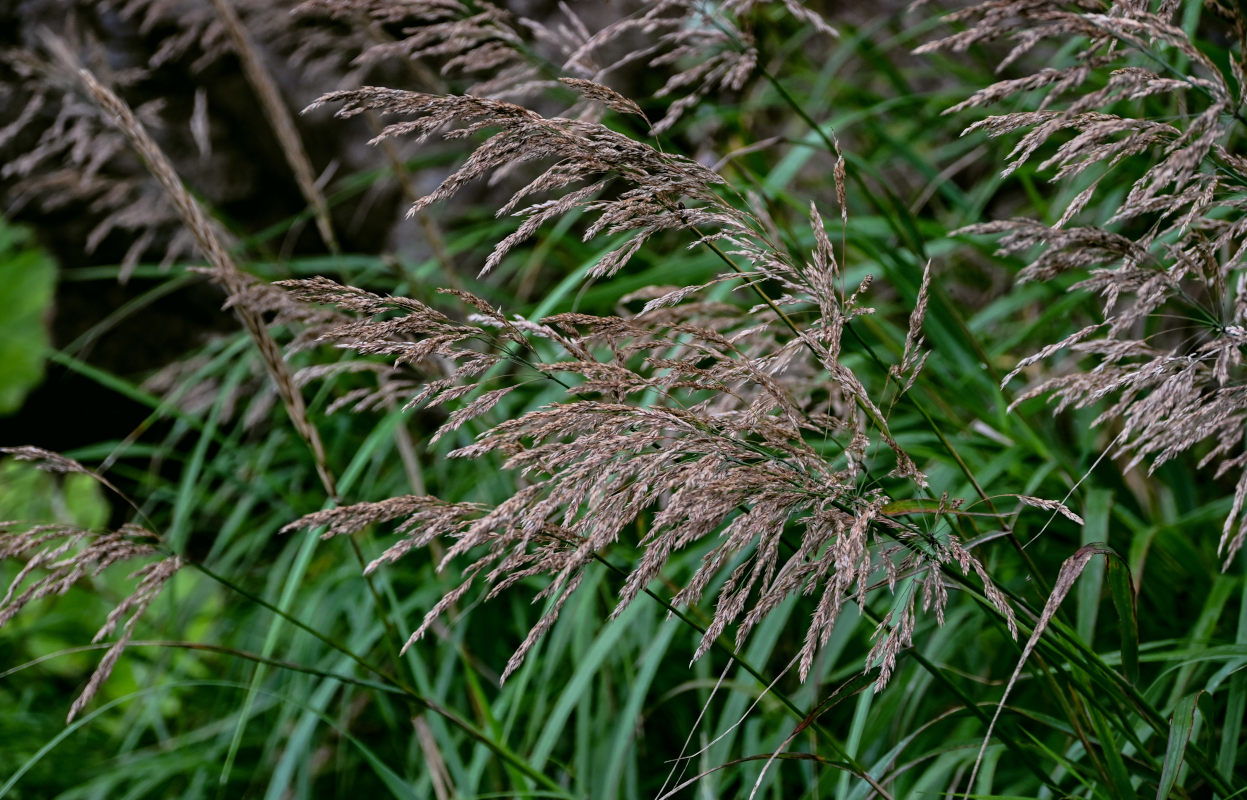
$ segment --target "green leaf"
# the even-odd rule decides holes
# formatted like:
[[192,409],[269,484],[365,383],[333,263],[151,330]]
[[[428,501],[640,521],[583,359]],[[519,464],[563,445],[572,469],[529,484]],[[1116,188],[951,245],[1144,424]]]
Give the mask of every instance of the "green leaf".
[[1136,794],[1123,758],[1120,745],[1113,733],[1104,715],[1096,708],[1088,706],[1087,711],[1100,744],[1101,753],[1107,772],[1107,777],[1112,786],[1114,797],[1130,797]]
[[13,413],[21,406],[28,392],[42,380],[46,353],[50,345],[48,325],[56,281],[56,265],[48,255],[32,243],[29,232],[0,220],[0,309],[4,310],[0,315],[0,415]]
[[[1077,591],[1078,604],[1076,621],[1078,635],[1089,647],[1093,647],[1104,576],[1104,562],[1098,561],[1089,564],[1080,581]],[[1108,523],[1112,501],[1112,491],[1097,488],[1090,491],[1084,504],[1083,517],[1085,521],[1082,530],[1081,544],[1108,543]]]
[[1156,796],[1158,800],[1164,800],[1168,797],[1176,782],[1184,757],[1194,723],[1197,700],[1204,693],[1200,691],[1184,697],[1179,701],[1170,720],[1171,725],[1165,754],[1160,782]]
[[1126,679],[1133,684],[1137,684],[1139,677],[1139,659],[1138,648],[1139,644],[1138,623],[1133,582],[1129,566],[1116,558],[1108,560],[1108,574],[1110,591],[1117,614],[1121,646],[1122,667]]
[[[1247,675],[1238,672],[1230,678],[1227,696],[1224,702],[1226,713],[1217,759],[1218,769],[1227,780],[1232,780],[1237,757],[1238,744],[1243,725],[1244,714],[1247,713]],[[1235,644],[1242,646],[1247,644],[1247,582],[1243,582],[1243,586],[1236,629]]]

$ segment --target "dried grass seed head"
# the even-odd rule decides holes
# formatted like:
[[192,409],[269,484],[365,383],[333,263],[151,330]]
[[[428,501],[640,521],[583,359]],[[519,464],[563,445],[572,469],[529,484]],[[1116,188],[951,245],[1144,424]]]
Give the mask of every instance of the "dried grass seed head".
[[[1035,90],[1046,92],[1039,110],[996,115],[970,126],[996,137],[1026,131],[1011,154],[1010,172],[1056,140],[1060,145],[1039,166],[1061,181],[1091,176],[1053,224],[1021,219],[979,224],[963,232],[1000,234],[1000,252],[1021,255],[1030,262],[1020,275],[1023,280],[1047,280],[1072,270],[1090,273],[1077,287],[1103,296],[1103,324],[1089,326],[1020,363],[1019,369],[1066,349],[1100,358],[1089,371],[1039,380],[1018,399],[1046,394],[1057,400],[1057,407],[1081,407],[1113,398],[1100,419],[1122,419],[1126,434],[1117,452],[1156,465],[1210,441],[1220,464],[1217,473],[1243,468],[1241,433],[1244,416],[1234,332],[1244,325],[1242,308],[1218,300],[1247,268],[1243,199],[1230,186],[1247,181],[1247,165],[1232,154],[1247,90],[1242,52],[1219,65],[1171,20],[1177,4],[1117,3],[1108,14],[1093,4],[1068,5],[1047,0],[1006,0],[975,5],[951,16],[967,29],[919,48],[961,51],[978,42],[1015,41],[1006,64],[1048,39],[1078,42],[1080,49],[1070,65],[1044,68],[1027,77],[997,82],[950,110],[955,111],[992,104]],[[1247,480],[1239,480],[1220,543],[1227,565],[1247,537],[1247,518],[1242,515]],[[1076,226],[1106,184],[1129,189],[1109,217]],[[1185,58],[1186,71],[1162,73],[1156,68],[1171,51]],[[1174,113],[1161,120],[1147,117],[1144,98],[1152,105],[1167,99]],[[1192,327],[1177,331],[1165,319],[1180,320]],[[1242,9],[1228,14],[1243,29]]]

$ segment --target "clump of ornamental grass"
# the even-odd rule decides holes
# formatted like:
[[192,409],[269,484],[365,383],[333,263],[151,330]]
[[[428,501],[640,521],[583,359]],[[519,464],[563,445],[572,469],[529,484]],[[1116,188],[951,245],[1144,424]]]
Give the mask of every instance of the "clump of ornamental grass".
[[[434,552],[439,568],[461,576],[407,636],[408,648],[476,593],[529,592],[548,602],[501,675],[512,676],[598,563],[623,573],[615,617],[673,573],[676,559],[695,551],[701,560],[660,598],[671,610],[712,603],[694,658],[732,634],[738,647],[790,598],[805,595],[808,617],[785,660],[806,680],[847,608],[869,613],[875,593],[892,592],[890,611],[877,620],[867,662],[881,688],[914,638],[921,610],[943,623],[950,582],[979,589],[1005,630],[1016,636],[1014,610],[962,538],[960,500],[931,491],[923,465],[894,430],[891,412],[915,385],[926,360],[922,329],[932,289],[931,267],[922,270],[895,364],[871,375],[853,351],[872,301],[871,279],[849,281],[817,202],[799,212],[809,223],[770,217],[766,199],[738,191],[709,163],[672,152],[658,140],[708,97],[739,93],[766,71],[750,29],[781,8],[829,37],[835,31],[799,4],[658,2],[629,7],[596,32],[568,8],[562,27],[551,27],[484,3],[306,2],[298,9],[300,20],[366,21],[367,36],[342,36],[361,52],[349,79],[387,59],[437,61],[445,79],[472,89],[452,94],[369,87],[330,91],[315,104],[374,122],[377,144],[471,141],[472,153],[429,194],[417,197],[393,148],[386,152],[418,215],[479,185],[514,187],[495,211],[518,219],[516,230],[494,242],[480,272],[494,273],[548,226],[566,222],[604,248],[585,274],[598,282],[625,275],[644,252],[705,256],[718,270],[687,285],[648,285],[622,296],[614,314],[555,313],[529,320],[479,292],[446,290],[441,306],[316,278],[261,284],[240,269],[224,237],[134,111],[51,37],[36,75],[56,75],[72,87],[78,143],[103,129],[110,155],[130,146],[154,179],[142,184],[210,265],[204,273],[224,290],[313,464],[327,507],[286,526],[348,538],[382,616],[376,573],[422,547]],[[443,415],[431,440],[459,440],[451,455],[513,476],[510,493],[487,500],[422,492],[340,505],[336,471],[301,391],[315,380],[350,372],[373,374],[376,384],[342,393],[330,406],[360,414],[397,407],[435,409]],[[152,598],[183,561],[153,535],[130,525],[112,534],[46,527],[13,532],[8,554],[25,562],[0,611],[10,616],[27,603],[120,560],[160,558],[135,573],[139,586],[110,618],[100,636],[122,633],[70,713],[76,713],[98,689]],[[259,99],[327,249],[337,250],[334,220],[246,22],[268,16],[248,3],[218,0],[179,27],[179,47],[200,36],[231,45]],[[328,342],[359,357],[293,371],[270,329],[274,323],[296,329],[291,352]],[[607,84],[632,63],[671,72],[652,102],[638,103]],[[835,145],[824,210],[834,201],[847,239],[847,162]],[[396,523],[398,539],[367,564],[353,535],[378,523]],[[426,700],[384,670],[338,647],[415,707]],[[129,3],[126,13],[174,24],[179,3]],[[563,397],[540,407],[512,402],[536,384],[558,388]],[[575,100],[561,115],[533,98],[550,88]],[[41,163],[74,149],[51,133]],[[1026,655],[1056,611],[1044,608]],[[21,451],[52,465],[76,463],[39,452]],[[1065,513],[1062,504],[1021,497],[1022,502]],[[631,564],[616,567],[620,550],[634,555]],[[1063,574],[1055,604],[1073,582]]]
[[[1092,292],[1102,297],[1102,319],[1021,360],[1005,382],[1065,349],[1086,359],[1087,366],[1038,375],[1012,405],[1040,395],[1054,399],[1057,410],[1104,405],[1095,422],[1117,424],[1112,455],[1126,458],[1126,470],[1147,461],[1150,472],[1184,452],[1195,451],[1199,467],[1212,466],[1214,477],[1237,476],[1232,507],[1224,523],[1219,548],[1227,566],[1247,537],[1247,452],[1242,445],[1247,413],[1242,354],[1247,338],[1247,202],[1247,160],[1240,154],[1247,96],[1247,24],[1241,6],[1209,0],[1207,25],[1221,26],[1227,39],[1238,44],[1223,64],[1207,55],[1177,23],[1178,3],[1118,2],[1110,6],[1049,2],[991,2],[972,6],[947,17],[965,29],[918,49],[961,51],[980,43],[1001,41],[1008,46],[1001,70],[1055,39],[1078,43],[1070,64],[991,84],[949,110],[955,112],[1026,98],[1028,109],[983,118],[966,129],[1004,138],[1024,131],[1009,157],[1005,176],[1044,153],[1038,169],[1051,171],[1051,181],[1075,189],[1053,223],[1026,218],[982,222],[962,229],[961,234],[999,235],[999,254],[1024,257],[1020,281],[1048,281],[1071,273],[1083,276],[1070,290]],[[1094,201],[1120,188],[1126,189],[1107,209]]]
[[[409,645],[478,582],[491,597],[535,575],[549,579],[539,596],[554,600],[507,665],[505,678],[550,626],[591,565],[643,518],[647,526],[614,613],[618,614],[662,573],[672,554],[714,538],[699,568],[672,599],[675,604],[697,604],[717,573],[734,562],[696,655],[734,625],[738,643],[790,594],[812,594],[819,598],[797,659],[802,679],[847,602],[864,603],[869,587],[913,579],[892,613],[880,623],[868,661],[880,667],[878,685],[885,684],[899,651],[910,644],[918,605],[940,616],[947,598],[941,568],[949,563],[979,575],[993,604],[1012,626],[1012,612],[975,558],[946,530],[935,535],[888,511],[894,497],[920,497],[927,479],[890,433],[885,414],[841,358],[844,329],[863,313],[868,281],[849,293],[818,209],[809,209],[816,249],[800,261],[775,242],[762,219],[725,199],[720,176],[694,161],[662,151],[593,121],[545,117],[520,105],[470,96],[439,96],[374,87],[328,94],[319,103],[338,104],[342,118],[368,112],[404,116],[377,136],[460,139],[489,131],[468,159],[413,210],[451,196],[468,182],[526,163],[543,167],[498,210],[522,218],[517,230],[497,244],[482,268],[487,272],[545,223],[578,210],[591,217],[583,237],[616,236],[589,275],[611,277],[648,241],[662,233],[682,235],[692,248],[710,248],[723,264],[718,275],[701,285],[647,288],[625,301],[645,302],[636,312],[615,316],[563,313],[536,321],[513,317],[464,291],[453,294],[476,311],[465,320],[452,319],[422,303],[312,279],[282,283],[304,301],[333,305],[359,318],[321,335],[342,347],[415,365],[437,358],[456,367],[411,397],[410,405],[434,405],[467,398],[435,434],[437,438],[488,412],[518,385],[490,386],[495,366],[516,361],[566,389],[567,399],[491,426],[452,458],[498,457],[523,478],[515,495],[493,506],[413,496],[318,511],[290,527],[327,526],[328,535],[349,534],[381,520],[398,520],[405,539],[370,565],[369,570],[444,537],[450,540],[441,567],[465,556],[464,581],[428,613]],[[903,392],[923,363],[919,346],[929,271],[910,322],[906,351],[895,376]],[[602,85],[579,80],[567,84],[621,113],[638,113],[634,104]],[[708,299],[707,289],[725,283],[756,305]],[[551,345],[557,360],[533,360],[534,342]],[[835,171],[843,203],[843,163]]]
[[[869,277],[851,292],[817,206],[808,207],[814,249],[800,254],[783,242],[775,223],[707,166],[601,124],[605,110],[660,133],[713,90],[739,91],[758,63],[744,20],[756,4],[664,2],[641,8],[592,34],[573,17],[559,35],[538,35],[541,43],[560,42],[565,66],[583,77],[562,77],[556,85],[579,96],[575,116],[548,116],[500,98],[544,86],[519,30],[538,27],[491,7],[477,14],[456,3],[405,7],[432,25],[382,49],[410,57],[446,56],[445,70],[478,73],[505,66],[479,95],[443,95],[370,87],[331,92],[315,104],[336,106],[338,116],[398,116],[373,141],[484,138],[438,188],[412,205],[413,215],[479,181],[535,173],[496,210],[520,218],[519,228],[496,244],[481,269],[486,274],[546,225],[574,213],[589,219],[583,238],[611,237],[612,243],[587,274],[595,280],[614,277],[645,245],[679,243],[714,254],[721,270],[698,285],[651,286],[629,294],[617,316],[563,313],[532,321],[514,316],[465,291],[450,292],[471,314],[455,318],[416,300],[383,296],[318,278],[281,284],[302,302],[333,306],[353,319],[295,309],[239,271],[221,235],[134,112],[87,70],[74,74],[76,56],[61,39],[45,38],[61,73],[82,82],[93,106],[82,117],[108,121],[142,158],[256,346],[296,431],[309,447],[327,499],[337,500],[336,480],[299,388],[311,379],[348,370],[375,371],[375,362],[318,366],[292,376],[267,326],[265,314],[318,327],[303,336],[421,368],[423,385],[385,378],[340,400],[359,411],[405,401],[409,407],[456,404],[433,439],[483,418],[522,384],[507,370],[521,368],[564,389],[567,399],[494,423],[452,457],[498,460],[518,477],[513,495],[491,504],[417,495],[346,505],[307,515],[288,529],[325,526],[329,536],[352,533],[379,521],[398,520],[402,539],[365,568],[366,575],[412,550],[446,539],[440,567],[461,563],[462,581],[428,612],[407,642],[409,646],[477,585],[490,597],[539,576],[552,603],[513,655],[503,677],[516,669],[595,563],[640,528],[615,615],[642,595],[680,551],[705,546],[701,564],[673,595],[674,606],[695,606],[725,570],[696,657],[733,629],[737,645],[790,595],[814,596],[813,611],[793,660],[804,680],[847,604],[865,605],[870,591],[885,586],[898,594],[892,610],[879,621],[867,660],[884,686],[901,651],[912,643],[919,607],[944,619],[947,568],[977,575],[987,599],[1016,634],[1012,610],[981,564],[948,527],[918,525],[956,511],[958,501],[928,495],[927,478],[897,439],[866,381],[844,363],[843,337],[868,308]],[[286,151],[327,247],[336,247],[330,220],[291,125],[232,5],[220,0],[216,11]],[[678,68],[658,96],[680,95],[653,125],[637,104],[598,80],[633,61]],[[891,404],[911,388],[924,362],[921,333],[931,275],[924,270],[900,360],[887,374]],[[634,34],[652,38],[654,46],[599,64],[596,56]],[[308,4],[301,12],[386,19],[376,7]],[[832,173],[842,225],[848,217],[843,156]],[[453,49],[437,48],[428,32],[445,28]],[[800,20],[813,21],[810,11],[783,3]]]

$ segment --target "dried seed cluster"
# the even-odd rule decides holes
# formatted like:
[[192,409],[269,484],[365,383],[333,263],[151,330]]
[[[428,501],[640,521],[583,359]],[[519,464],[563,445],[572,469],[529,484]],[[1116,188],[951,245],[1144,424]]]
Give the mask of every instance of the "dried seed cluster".
[[[1044,150],[1039,169],[1052,171],[1052,180],[1081,187],[1051,224],[1031,219],[1002,220],[969,226],[962,233],[998,235],[1001,254],[1018,254],[1028,261],[1021,280],[1045,281],[1072,272],[1087,273],[1074,287],[1103,297],[1102,320],[1021,361],[1005,380],[1064,349],[1086,357],[1091,366],[1037,379],[1013,404],[1041,394],[1054,398],[1058,410],[1110,402],[1096,422],[1115,421],[1120,427],[1115,454],[1128,457],[1127,469],[1147,460],[1152,470],[1184,451],[1198,450],[1200,467],[1215,464],[1214,476],[1238,475],[1232,510],[1225,522],[1220,547],[1227,565],[1247,537],[1247,453],[1242,444],[1247,415],[1242,356],[1247,319],[1247,210],[1247,159],[1240,154],[1247,87],[1244,47],[1221,66],[1198,48],[1174,19],[1180,3],[1117,2],[1106,12],[1099,3],[998,0],[969,7],[949,17],[966,28],[919,49],[962,51],[974,44],[999,41],[1011,44],[1001,69],[1050,39],[1079,44],[1073,64],[991,84],[949,111],[993,105],[1036,91],[1044,93],[1037,109],[991,116],[968,127],[995,137],[1026,131],[1012,151],[1006,176]],[[1205,3],[1233,41],[1247,41],[1242,10],[1218,1]],[[1103,184],[1129,190],[1107,210],[1093,205]]]

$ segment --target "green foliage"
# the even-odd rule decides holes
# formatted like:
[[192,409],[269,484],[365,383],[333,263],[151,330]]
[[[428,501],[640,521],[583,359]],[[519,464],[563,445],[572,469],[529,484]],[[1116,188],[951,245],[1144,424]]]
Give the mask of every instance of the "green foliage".
[[0,415],[10,414],[20,408],[27,393],[41,381],[49,342],[48,327],[56,280],[56,266],[48,255],[34,244],[29,231],[0,220],[0,306],[4,311],[0,316]]

